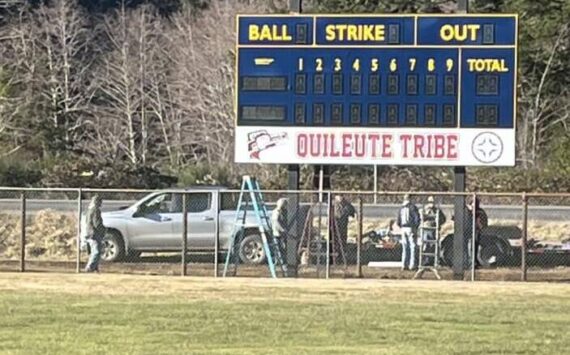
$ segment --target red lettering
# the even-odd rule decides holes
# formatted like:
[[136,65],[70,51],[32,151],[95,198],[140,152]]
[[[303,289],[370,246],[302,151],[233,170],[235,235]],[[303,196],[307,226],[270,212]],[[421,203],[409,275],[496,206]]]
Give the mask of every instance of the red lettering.
[[327,157],[328,155],[328,143],[329,135],[327,134],[323,134],[323,157]]
[[352,153],[351,146],[351,135],[346,133],[342,135],[342,156],[345,157],[351,157]]
[[297,137],[297,155],[300,157],[306,157],[307,153],[307,136],[304,134],[299,134]]
[[382,137],[383,141],[382,142],[382,158],[391,158],[392,156],[391,145],[392,147],[393,136],[390,134],[384,134]]
[[355,135],[355,156],[358,157],[364,157],[366,153],[366,136],[365,134],[361,134],[359,135]]
[[423,154],[424,136],[420,135],[414,135],[414,158],[422,158],[424,157]]
[[336,149],[335,140],[335,136],[336,135],[332,134],[330,136],[330,157],[338,157],[340,156],[340,152]]
[[378,134],[369,134],[368,137],[371,143],[371,157],[375,158],[376,156],[377,158],[377,145],[379,138],[380,140],[380,135]]
[[404,158],[408,158],[408,142],[411,140],[412,136],[408,134],[402,134],[404,135],[400,135],[400,140],[402,143],[403,148],[402,151],[402,157]]
[[445,154],[445,136],[441,135],[435,135],[434,138],[434,158],[439,159],[444,158]]
[[428,158],[432,158],[432,151],[433,139],[432,135],[428,135],[427,138],[427,142],[426,146],[427,150],[426,157]]
[[310,134],[310,149],[309,149],[311,157],[318,157],[321,153],[321,134]]
[[458,157],[457,150],[458,136],[456,135],[449,135],[447,136],[448,152],[448,159],[457,159]]

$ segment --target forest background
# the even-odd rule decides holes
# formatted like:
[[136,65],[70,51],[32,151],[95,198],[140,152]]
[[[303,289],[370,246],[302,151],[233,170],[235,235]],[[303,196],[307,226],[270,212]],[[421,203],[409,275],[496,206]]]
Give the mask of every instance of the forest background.
[[[287,13],[287,0],[26,0],[0,0],[0,186],[97,187],[159,188],[197,184],[221,184],[235,187],[244,173],[255,174],[265,188],[286,188],[286,166],[237,165],[233,161],[235,26],[235,15],[239,13]],[[519,13],[519,61],[517,143],[517,165],[513,168],[468,168],[468,190],[570,192],[570,0],[471,0],[471,12]],[[456,11],[455,1],[421,0],[305,0],[304,11],[312,13],[447,13]],[[451,190],[453,177],[451,168],[400,167],[378,166],[378,189],[383,190]],[[373,189],[372,167],[340,167],[333,167],[331,178],[334,189]],[[313,182],[313,168],[305,165],[302,169],[302,186],[309,189]]]

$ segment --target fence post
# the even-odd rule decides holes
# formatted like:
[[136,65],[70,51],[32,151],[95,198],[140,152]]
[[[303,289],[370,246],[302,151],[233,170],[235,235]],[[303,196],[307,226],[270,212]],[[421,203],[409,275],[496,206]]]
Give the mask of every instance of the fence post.
[[328,191],[327,202],[328,226],[327,230],[328,230],[327,242],[326,243],[326,259],[325,278],[329,280],[330,272],[330,250],[332,234],[332,215],[331,211],[332,207],[331,191]]
[[80,187],[78,190],[77,209],[78,223],[77,232],[76,265],[76,272],[80,274],[81,266],[81,234],[82,230],[81,229],[82,207],[82,190]]
[[358,214],[358,224],[357,247],[357,258],[356,262],[357,266],[357,277],[360,278],[362,277],[361,253],[361,248],[363,232],[363,201],[362,196],[359,196],[359,202],[357,216]]
[[522,232],[521,251],[521,281],[527,281],[527,234],[528,224],[527,226],[528,220],[528,198],[525,191],[522,195],[523,220]]
[[20,254],[20,272],[25,272],[26,242],[26,199],[25,192],[21,192],[21,230],[20,247],[21,245]]
[[222,198],[222,194],[220,190],[217,190],[217,203],[215,219],[215,243],[214,248],[215,246],[214,257],[214,277],[218,278],[219,249],[220,224],[220,220],[219,218],[221,210]]
[[373,198],[374,204],[377,204],[378,186],[378,167],[375,163],[374,168],[374,186],[373,190],[374,194],[374,200]]
[[477,216],[476,205],[477,207],[476,201],[477,197],[476,193],[473,193],[472,198],[472,216],[471,247],[471,282],[475,281],[475,268],[477,256],[477,240],[478,236],[476,233]]
[[[319,189],[318,212],[318,217],[317,221],[318,227],[317,246],[316,255],[316,274],[317,278],[320,278],[321,267],[322,249],[322,241],[323,237],[322,228],[322,223],[323,201],[323,193],[322,188]],[[309,240],[309,251],[311,243]],[[310,264],[310,258],[309,261]]]
[[187,237],[188,229],[188,218],[187,197],[186,193],[182,193],[182,207],[183,219],[182,242],[182,252],[181,256],[182,262],[182,268],[181,272],[182,276],[187,276],[187,261],[186,259],[188,243]]

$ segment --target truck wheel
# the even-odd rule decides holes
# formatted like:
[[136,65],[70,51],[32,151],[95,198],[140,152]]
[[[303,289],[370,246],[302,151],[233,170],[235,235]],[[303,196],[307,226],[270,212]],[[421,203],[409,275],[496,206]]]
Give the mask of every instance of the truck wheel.
[[125,255],[125,250],[124,243],[122,237],[119,232],[112,230],[107,231],[103,240],[103,247],[102,260],[109,262],[117,262],[123,260]]
[[441,244],[441,252],[440,250],[442,264],[446,266],[452,267],[453,263],[453,236],[449,237],[446,237]]
[[509,254],[509,251],[505,245],[500,241],[496,239],[493,239],[482,242],[480,245],[477,252],[477,257],[479,265],[485,268],[492,268],[504,265],[505,264]]
[[266,259],[266,256],[261,237],[259,234],[251,234],[244,237],[240,244],[239,253],[240,261],[245,264],[254,265],[258,265],[264,263]]

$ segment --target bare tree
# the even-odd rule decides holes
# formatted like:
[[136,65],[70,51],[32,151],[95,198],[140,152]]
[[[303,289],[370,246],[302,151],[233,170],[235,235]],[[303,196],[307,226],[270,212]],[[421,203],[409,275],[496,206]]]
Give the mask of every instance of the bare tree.
[[49,97],[51,118],[54,126],[63,128],[65,142],[70,145],[82,137],[82,129],[84,120],[90,115],[89,105],[94,93],[93,87],[89,84],[93,67],[92,50],[91,46],[94,33],[87,28],[86,16],[80,9],[76,0],[56,0],[51,2],[51,6],[44,6],[40,8],[35,19],[35,24],[41,31],[37,46],[43,50],[46,60],[47,74],[44,78],[45,95]]
[[149,145],[152,125],[151,118],[148,114],[147,98],[151,89],[146,76],[156,57],[156,51],[161,33],[155,31],[156,15],[147,5],[134,10],[128,11],[124,5],[111,16],[105,18],[104,28],[111,48],[104,54],[98,77],[98,87],[103,98],[102,103],[98,108],[99,117],[94,127],[105,134],[96,134],[104,140],[101,144],[110,144],[117,149],[107,149],[115,161],[121,155],[125,156],[134,167],[147,165],[150,150]]
[[567,52],[570,41],[570,28],[569,24],[562,24],[556,38],[548,50],[548,58],[543,68],[523,77],[521,86],[521,129],[519,130],[518,145],[521,151],[520,155],[525,169],[537,163],[542,146],[547,143],[553,129],[561,129],[570,132],[570,91],[566,87],[557,95],[547,94],[545,90],[552,74],[553,65],[557,58]]

